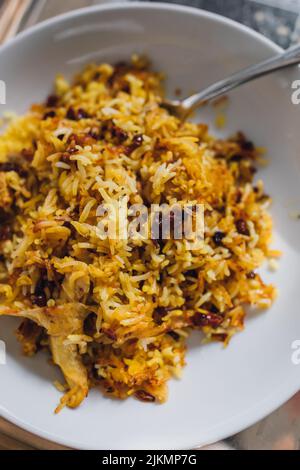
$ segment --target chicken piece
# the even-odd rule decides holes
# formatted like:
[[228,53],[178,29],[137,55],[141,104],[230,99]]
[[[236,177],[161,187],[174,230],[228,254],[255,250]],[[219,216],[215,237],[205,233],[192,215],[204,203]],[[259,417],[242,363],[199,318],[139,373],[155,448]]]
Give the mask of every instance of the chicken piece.
[[88,394],[88,381],[87,372],[81,361],[76,345],[64,344],[70,334],[81,334],[83,330],[83,322],[88,312],[85,306],[81,304],[71,304],[55,307],[50,307],[22,310],[15,310],[8,307],[0,307],[0,316],[10,316],[24,318],[31,320],[41,327],[45,328],[50,338],[50,347],[52,352],[54,363],[60,367],[70,389],[62,399],[60,404],[56,410],[56,414],[65,406],[76,409]]
[[63,397],[60,402],[60,405],[56,408],[55,413],[58,413],[64,406],[68,406],[70,408],[74,408],[78,407],[88,394],[88,380],[86,368],[83,365],[80,357],[78,353],[76,345],[65,344],[66,337],[54,337],[50,338],[50,346],[54,363],[60,367],[70,389]]
[[49,336],[62,336],[67,337],[68,335],[81,333],[83,328],[83,321],[88,312],[87,312],[86,307],[81,304],[70,303],[62,306],[52,307],[47,307],[24,310],[18,310],[7,307],[0,307],[0,316],[9,316],[29,319],[46,329]]

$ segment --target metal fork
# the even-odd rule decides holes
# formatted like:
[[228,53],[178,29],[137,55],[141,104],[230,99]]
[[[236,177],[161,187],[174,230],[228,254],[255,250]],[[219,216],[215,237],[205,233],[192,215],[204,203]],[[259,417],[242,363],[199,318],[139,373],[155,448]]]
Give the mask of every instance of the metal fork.
[[182,100],[164,100],[162,106],[172,114],[178,117],[179,119],[184,120],[195,110],[202,105],[225,94],[243,84],[286,67],[296,64],[300,62],[300,45],[296,45],[288,49],[284,52],[259,63],[241,70],[228,77],[213,84],[201,91]]

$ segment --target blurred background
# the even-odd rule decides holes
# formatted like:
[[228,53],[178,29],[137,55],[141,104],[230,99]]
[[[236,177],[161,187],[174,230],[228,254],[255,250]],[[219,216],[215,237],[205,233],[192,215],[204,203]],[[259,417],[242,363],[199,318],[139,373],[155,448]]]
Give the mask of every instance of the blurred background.
[[[167,0],[167,3],[177,3],[196,7],[211,11],[229,17],[246,25],[258,31],[276,42],[284,48],[288,47],[291,43],[299,41],[300,35],[300,0]],[[11,37],[18,31],[31,25],[55,15],[69,10],[102,3],[112,2],[116,0],[0,0],[0,40]]]
[[[284,48],[300,41],[300,0],[167,0],[167,3],[176,3],[200,8],[220,14],[251,27]],[[209,449],[232,449],[251,450],[255,449],[286,450],[300,450],[300,393],[286,404],[267,418],[241,433],[213,446]],[[115,0],[0,0],[0,43],[4,43],[23,30],[41,21],[62,13],[87,6],[115,2]],[[59,449],[60,447],[52,443],[47,442],[15,427],[0,418],[0,450],[11,449],[15,450],[34,449]],[[132,0],[117,0],[121,2]]]

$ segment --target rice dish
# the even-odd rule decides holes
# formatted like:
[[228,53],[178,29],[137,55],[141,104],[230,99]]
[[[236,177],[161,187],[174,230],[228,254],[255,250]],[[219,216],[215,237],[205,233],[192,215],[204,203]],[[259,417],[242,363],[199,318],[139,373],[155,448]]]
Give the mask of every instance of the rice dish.
[[[42,349],[49,350],[52,360],[62,371],[66,383],[57,387],[64,393],[56,412],[67,406],[75,409],[85,398],[92,387],[99,387],[105,395],[122,399],[133,396],[145,402],[164,402],[167,398],[167,382],[172,377],[180,377],[185,363],[186,340],[191,330],[199,330],[199,348],[202,341],[219,341],[227,345],[233,335],[243,329],[247,307],[269,308],[276,296],[276,287],[264,283],[257,271],[267,258],[274,258],[279,254],[269,248],[272,237],[272,220],[268,210],[271,200],[264,192],[262,181],[253,179],[261,158],[260,152],[241,132],[225,140],[214,138],[203,123],[181,122],[162,107],[162,76],[151,70],[144,58],[134,57],[130,63],[89,65],[70,83],[62,76],[57,77],[54,91],[43,104],[34,104],[26,115],[12,119],[0,138],[0,314],[21,318],[21,323],[16,333],[25,355],[32,356]],[[205,228],[203,237],[192,250],[186,239],[167,238],[160,233],[155,237],[101,239],[96,228],[104,216],[97,211],[102,203],[114,205],[122,199],[127,206],[142,205],[150,210],[152,205],[169,204],[197,204],[203,207]]]

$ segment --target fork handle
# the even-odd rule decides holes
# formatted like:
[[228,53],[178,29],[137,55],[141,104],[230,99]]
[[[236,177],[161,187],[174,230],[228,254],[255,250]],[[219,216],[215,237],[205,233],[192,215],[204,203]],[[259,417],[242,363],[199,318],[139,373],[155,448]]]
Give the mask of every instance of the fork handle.
[[192,95],[182,101],[182,106],[188,114],[205,102],[209,101],[227,93],[237,87],[243,84],[270,73],[277,70],[296,64],[300,62],[300,44],[291,47],[284,52],[276,56],[254,65],[247,67],[225,79],[217,82],[198,93]]

